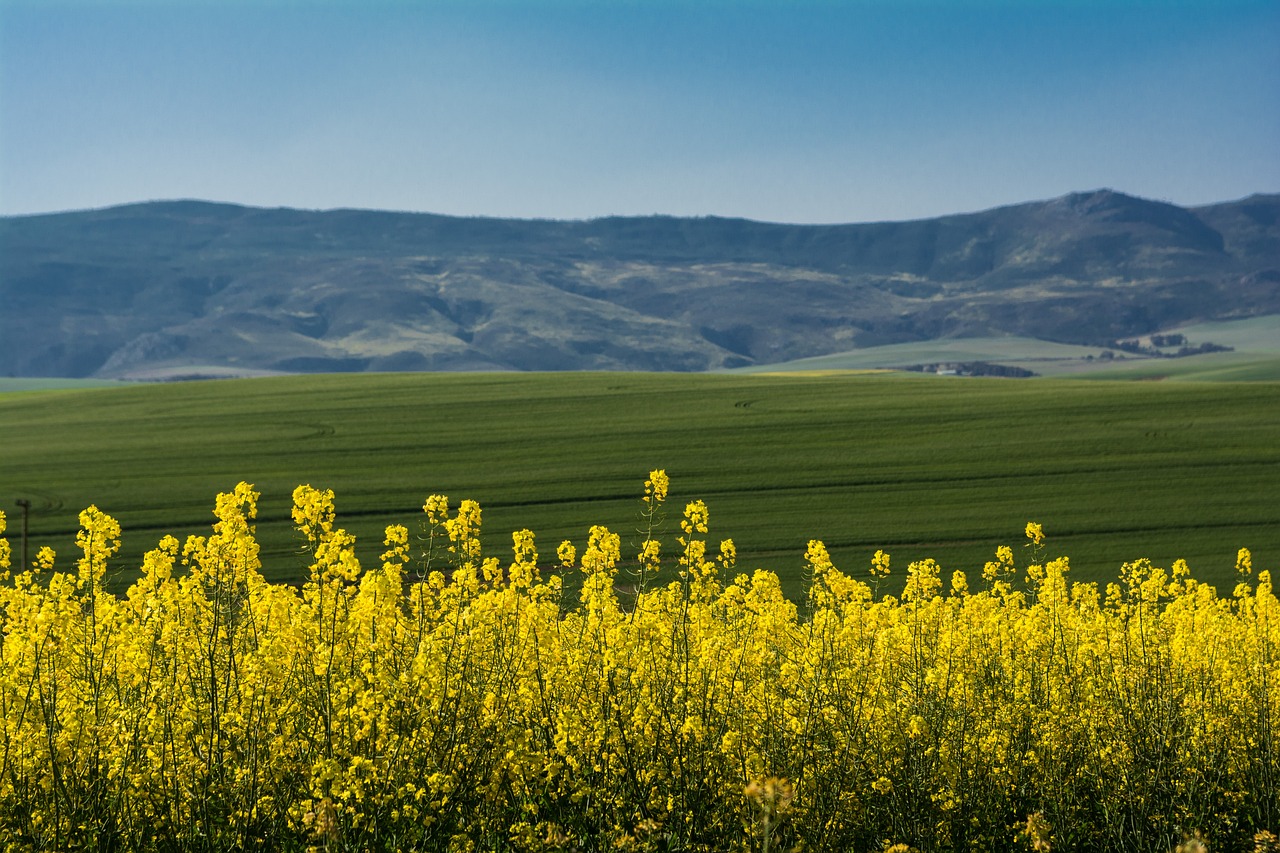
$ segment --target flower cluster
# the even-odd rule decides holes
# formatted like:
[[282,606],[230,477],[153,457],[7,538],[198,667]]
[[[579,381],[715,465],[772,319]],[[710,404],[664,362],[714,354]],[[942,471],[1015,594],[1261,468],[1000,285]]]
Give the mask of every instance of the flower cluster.
[[[509,562],[482,553],[479,505],[430,496],[420,528],[388,527],[380,565],[362,567],[328,490],[298,487],[293,516],[311,573],[301,589],[265,583],[254,533],[258,494],[246,483],[218,497],[210,536],[162,540],[144,558],[138,581],[120,598],[103,588],[104,573],[119,549],[120,525],[93,507],[82,513],[75,571],[60,572],[50,551],[0,585],[0,836],[7,850],[785,850],[1171,850],[1189,832],[1208,849],[1241,849],[1273,839],[1280,820],[1280,610],[1269,574],[1240,551],[1240,583],[1228,598],[1195,580],[1181,561],[1168,571],[1138,559],[1107,589],[1069,582],[1067,558],[1047,559],[1041,526],[1026,526],[1033,563],[1019,568],[1012,549],[1002,545],[974,583],[927,560],[909,565],[900,599],[836,569],[823,542],[812,541],[804,556],[813,584],[802,609],[785,597],[771,572],[735,573],[732,540],[708,548],[711,515],[701,500],[688,503],[672,542],[664,542],[665,473],[655,470],[645,484],[638,544],[601,527],[556,549],[558,564],[541,564],[532,532],[516,531]],[[889,555],[876,551],[869,576],[875,584],[890,573]],[[571,598],[560,581],[564,571],[582,575]],[[9,570],[10,550],[0,538],[0,573]]]

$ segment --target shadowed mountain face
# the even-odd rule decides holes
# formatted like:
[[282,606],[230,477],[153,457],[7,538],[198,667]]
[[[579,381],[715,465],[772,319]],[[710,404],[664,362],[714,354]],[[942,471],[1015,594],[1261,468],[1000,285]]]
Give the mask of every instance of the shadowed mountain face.
[[613,369],[691,371],[770,363],[888,343],[1003,333],[1096,345],[1197,320],[1280,313],[1280,195],[1254,196],[1237,202],[1187,209],[1103,190],[972,214],[910,222],[828,226],[781,225],[722,218],[610,218],[578,222],[506,220],[347,210],[317,212],[192,202],[154,202],[86,212],[0,218],[0,375],[147,378],[280,371]]

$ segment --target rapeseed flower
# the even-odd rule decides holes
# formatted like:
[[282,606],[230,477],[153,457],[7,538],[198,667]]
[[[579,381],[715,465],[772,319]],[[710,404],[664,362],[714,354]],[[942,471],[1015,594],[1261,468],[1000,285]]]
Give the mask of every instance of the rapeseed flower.
[[[209,535],[163,539],[144,556],[136,583],[119,598],[102,585],[122,535],[117,522],[92,506],[82,514],[75,569],[61,572],[51,548],[0,586],[0,830],[10,849],[292,850],[787,849],[904,849],[1009,849],[1013,832],[1032,850],[1157,849],[1185,826],[1200,826],[1199,843],[1218,849],[1273,848],[1280,762],[1272,735],[1280,722],[1280,600],[1245,548],[1236,557],[1241,582],[1229,597],[1196,580],[1182,560],[1167,570],[1144,559],[1126,563],[1109,589],[1070,581],[1067,558],[1033,555],[1023,588],[1012,548],[998,546],[975,592],[962,569],[947,574],[931,559],[909,565],[900,600],[840,571],[823,541],[810,540],[802,556],[812,582],[803,610],[787,599],[772,572],[738,570],[733,539],[708,546],[709,512],[702,501],[688,502],[674,543],[665,539],[659,514],[670,484],[660,469],[645,481],[637,561],[623,561],[620,535],[594,525],[581,547],[565,541],[544,578],[533,532],[515,531],[508,563],[482,552],[480,505],[427,497],[417,540],[405,524],[387,527],[379,564],[365,572],[328,489],[299,486],[292,515],[310,578],[300,589],[266,583],[253,527],[259,494],[246,483],[217,498]],[[562,596],[562,574],[573,571],[582,585],[576,600]],[[877,582],[889,574],[889,556],[877,550],[870,569]],[[1028,524],[1029,544],[1043,545],[1042,527]]]

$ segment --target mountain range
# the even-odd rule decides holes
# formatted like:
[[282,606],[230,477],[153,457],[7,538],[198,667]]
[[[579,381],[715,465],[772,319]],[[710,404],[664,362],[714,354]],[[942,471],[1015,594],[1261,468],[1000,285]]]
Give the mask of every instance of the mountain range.
[[1103,189],[979,212],[917,221],[842,225],[787,225],[717,217],[613,217],[582,221],[518,220],[354,210],[265,209],[198,201],[149,202],[95,210],[0,218],[0,375],[156,379],[286,372],[436,370],[619,370],[700,371],[768,364],[892,343],[1003,335],[1099,346],[1192,322],[1280,313],[1280,194],[1256,195],[1233,202],[1186,208]]

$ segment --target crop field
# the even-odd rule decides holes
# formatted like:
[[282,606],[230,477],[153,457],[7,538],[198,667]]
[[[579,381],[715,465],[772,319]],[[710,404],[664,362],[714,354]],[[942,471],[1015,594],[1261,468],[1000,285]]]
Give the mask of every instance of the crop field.
[[125,383],[115,380],[79,379],[48,377],[36,378],[0,378],[0,394],[9,392],[22,391],[63,390],[115,387],[122,387]]
[[[1047,559],[1041,525],[1026,524],[1024,548],[1000,547],[980,572],[945,572],[931,559],[898,566],[877,551],[871,584],[836,570],[821,542],[809,542],[804,557],[812,582],[802,608],[785,598],[773,573],[739,574],[732,544],[709,539],[706,505],[694,500],[681,511],[677,536],[659,534],[654,524],[668,508],[670,478],[655,469],[644,482],[642,557],[626,564],[619,535],[595,526],[581,549],[562,544],[555,558],[582,582],[573,596],[541,567],[533,538],[522,531],[507,562],[480,554],[477,504],[428,498],[426,540],[413,544],[405,526],[389,527],[378,563],[361,567],[346,532],[334,526],[333,492],[299,486],[291,507],[310,565],[302,588],[264,581],[252,526],[260,496],[244,483],[218,497],[212,535],[161,541],[124,597],[103,588],[104,573],[121,540],[118,522],[100,511],[84,510],[75,571],[42,578],[27,570],[0,585],[0,832],[8,851],[117,850],[162,853],[197,851],[644,851],[993,851],[1274,852],[1280,845],[1280,762],[1275,740],[1280,611],[1270,575],[1239,549],[1231,593],[1219,596],[1178,561],[1167,571],[1139,559],[1106,588],[1071,582],[1066,557]],[[907,579],[899,598],[876,593],[893,572]],[[0,572],[10,567],[9,544],[0,540]]]
[[56,548],[55,571],[8,571],[22,554],[21,513],[10,511],[0,544],[0,835],[14,851],[69,850],[784,850],[1276,850],[1280,813],[1275,718],[1280,609],[1270,577],[1280,560],[1280,384],[1021,381],[839,371],[822,375],[481,374],[311,376],[0,394],[0,501],[32,503],[30,549]]
[[[1105,358],[1106,347],[1072,345],[1026,337],[1011,336],[945,339],[869,347],[773,365],[762,365],[736,369],[735,373],[751,373],[878,369],[942,363],[987,362],[1028,370],[1042,377],[1084,378],[1112,380],[1240,381],[1280,381],[1280,315],[1267,315],[1236,320],[1205,322],[1167,330],[1166,334],[1181,333],[1193,347],[1207,342],[1232,349],[1175,358],[1154,358],[1147,355],[1115,351]],[[1150,338],[1139,338],[1146,345]]]
[[164,536],[208,533],[215,496],[246,480],[262,493],[256,528],[268,580],[300,581],[308,570],[290,514],[292,490],[303,483],[336,491],[338,522],[357,536],[356,555],[375,565],[386,524],[421,530],[425,496],[437,493],[481,503],[485,554],[508,558],[513,529],[530,528],[546,561],[563,538],[584,544],[590,525],[605,525],[622,536],[622,554],[635,554],[642,482],[650,470],[663,467],[671,477],[672,529],[685,502],[703,498],[709,506],[711,539],[734,538],[740,570],[774,569],[791,597],[802,595],[807,540],[825,540],[837,568],[866,579],[875,550],[884,548],[898,564],[933,557],[947,570],[979,571],[999,544],[1018,544],[1026,521],[1043,523],[1049,554],[1069,554],[1074,580],[1113,580],[1123,562],[1146,556],[1162,567],[1186,558],[1194,576],[1229,590],[1237,548],[1250,547],[1258,569],[1280,566],[1280,384],[964,380],[885,373],[774,376],[594,373],[590,374],[404,374],[311,376],[0,394],[0,506],[8,513],[16,563],[21,557],[19,498],[31,501],[29,555],[47,544],[71,560],[78,512],[92,502],[121,521],[124,548],[106,570],[116,589],[133,579],[142,555]]

